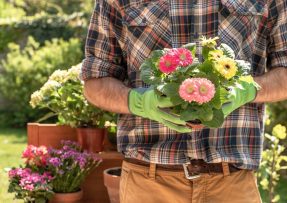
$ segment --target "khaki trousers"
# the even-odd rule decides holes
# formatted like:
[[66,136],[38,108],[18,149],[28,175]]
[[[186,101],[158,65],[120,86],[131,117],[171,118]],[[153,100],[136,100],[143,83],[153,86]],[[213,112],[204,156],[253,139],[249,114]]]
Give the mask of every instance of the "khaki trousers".
[[148,167],[132,164],[124,161],[122,167],[122,172],[120,184],[120,202],[123,203],[262,203],[253,171],[243,170],[226,175],[220,174],[203,174],[198,178],[191,181],[186,178],[183,171],[181,172],[172,171],[156,170],[153,163],[150,167]]

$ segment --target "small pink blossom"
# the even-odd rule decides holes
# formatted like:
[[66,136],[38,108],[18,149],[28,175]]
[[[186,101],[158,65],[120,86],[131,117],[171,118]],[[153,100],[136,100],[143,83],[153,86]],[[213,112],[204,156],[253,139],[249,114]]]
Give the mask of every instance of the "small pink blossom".
[[161,72],[169,74],[170,73],[174,72],[176,69],[179,63],[179,60],[177,56],[172,52],[168,52],[168,53],[160,58],[159,64],[159,68],[161,71]]
[[193,101],[198,103],[201,104],[208,102],[214,97],[215,93],[215,87],[213,83],[209,80],[205,78],[189,78],[185,80],[184,80],[179,89],[179,94],[181,98],[188,102],[193,102]]
[[25,177],[31,174],[32,172],[30,168],[19,168],[15,169],[11,169],[8,173],[10,179],[15,178],[13,177],[17,177],[20,178]]
[[178,57],[179,63],[178,65],[184,67],[185,67],[192,64],[193,60],[192,54],[191,53],[188,49],[184,48],[176,48],[178,49],[173,49],[174,55],[176,55]]
[[38,165],[36,166],[46,165],[46,161],[49,156],[47,148],[44,146],[37,147],[32,145],[29,145],[24,151],[22,154],[22,158],[25,158],[27,163],[30,165]]

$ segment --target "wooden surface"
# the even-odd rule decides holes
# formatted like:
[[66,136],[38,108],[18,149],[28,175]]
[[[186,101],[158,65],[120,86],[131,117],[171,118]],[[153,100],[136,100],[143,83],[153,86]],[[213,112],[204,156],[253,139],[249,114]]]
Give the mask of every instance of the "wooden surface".
[[109,152],[103,152],[99,154],[102,157],[103,161],[99,166],[99,167],[95,168],[93,172],[87,177],[83,185],[84,194],[84,198],[83,203],[109,203],[108,193],[106,187],[104,186],[103,171],[106,169],[114,167],[120,167],[122,163],[123,157],[120,153],[111,151]]

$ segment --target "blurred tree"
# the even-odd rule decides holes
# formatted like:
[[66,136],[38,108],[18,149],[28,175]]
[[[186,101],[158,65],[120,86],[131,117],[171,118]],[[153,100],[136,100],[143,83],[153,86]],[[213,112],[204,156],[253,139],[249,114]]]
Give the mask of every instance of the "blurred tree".
[[75,64],[81,62],[83,55],[80,45],[79,39],[70,39],[68,42],[63,40],[55,39],[51,41],[46,41],[45,45],[41,47],[39,43],[32,38],[30,36],[28,42],[25,48],[21,50],[19,45],[13,43],[9,45],[9,52],[7,55],[6,59],[1,61],[0,66],[2,66],[0,81],[0,94],[7,102],[7,106],[1,109],[0,118],[0,125],[23,126],[29,121],[36,121],[40,116],[38,115],[40,111],[32,110],[29,104],[31,94],[45,83],[51,73],[58,69],[66,69]]

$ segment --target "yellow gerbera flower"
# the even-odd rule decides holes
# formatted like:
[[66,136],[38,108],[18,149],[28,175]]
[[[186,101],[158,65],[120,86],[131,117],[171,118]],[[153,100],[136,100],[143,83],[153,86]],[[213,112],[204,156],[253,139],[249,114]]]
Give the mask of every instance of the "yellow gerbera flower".
[[212,49],[213,47],[214,49],[217,44],[216,40],[220,39],[219,38],[219,37],[212,38],[208,38],[208,39],[204,36],[199,40],[201,40],[201,44],[203,47],[207,47]]
[[229,58],[222,58],[218,60],[217,60],[214,67],[222,76],[229,80],[230,79],[236,74],[237,70],[236,62],[233,59]]
[[224,54],[222,50],[211,50],[213,51],[209,51],[208,55],[208,59],[211,60],[215,60],[216,61],[220,59],[224,56]]

